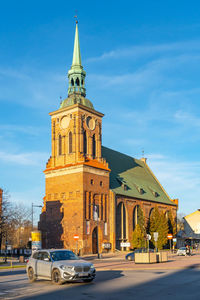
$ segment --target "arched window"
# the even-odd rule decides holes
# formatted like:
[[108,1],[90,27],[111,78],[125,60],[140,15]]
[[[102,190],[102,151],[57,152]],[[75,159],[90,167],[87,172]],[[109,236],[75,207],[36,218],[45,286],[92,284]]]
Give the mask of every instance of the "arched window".
[[68,150],[69,148],[69,153],[72,153],[72,133],[70,130],[68,140],[69,146]]
[[79,87],[80,83],[79,78],[76,78],[76,83],[75,81],[77,87],[78,85]]
[[58,142],[58,154],[61,155],[62,155],[62,137],[63,136],[59,135]]
[[83,152],[85,156],[87,153],[87,136],[86,131],[84,131],[83,136]]
[[95,133],[92,138],[92,153],[94,159],[96,156],[96,146]]
[[71,85],[74,86],[74,81],[72,77],[71,81]]

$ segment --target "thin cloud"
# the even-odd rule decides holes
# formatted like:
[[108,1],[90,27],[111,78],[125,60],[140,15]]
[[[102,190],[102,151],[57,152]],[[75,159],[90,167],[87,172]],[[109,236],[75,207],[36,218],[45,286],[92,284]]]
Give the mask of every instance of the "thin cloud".
[[200,118],[199,118],[194,115],[193,114],[182,111],[177,111],[174,116],[175,120],[180,123],[186,125],[190,127],[198,127],[199,129],[200,125]]
[[110,59],[118,59],[134,57],[136,58],[144,56],[148,56],[156,54],[162,54],[168,52],[168,53],[175,52],[183,52],[188,51],[188,52],[200,50],[200,41],[196,40],[192,40],[194,41],[188,41],[176,43],[161,44],[153,45],[129,46],[131,47],[112,50],[101,55],[96,57],[92,57],[87,59],[86,62],[96,62],[105,60]]
[[158,154],[151,154],[147,155],[148,160],[146,161],[151,168],[156,176],[162,184],[171,198],[179,198],[179,210],[182,211],[182,207],[188,207],[188,202],[190,203],[190,207],[188,209],[187,213],[191,212],[199,208],[199,201],[197,196],[200,192],[200,161],[186,161],[176,160],[170,157],[165,156]]
[[0,161],[7,163],[11,163],[16,165],[33,166],[39,166],[43,165],[46,160],[48,156],[48,154],[46,153],[37,152],[23,153],[11,153],[0,151]]
[[0,124],[0,128],[1,134],[3,131],[3,135],[7,134],[8,133],[24,133],[28,135],[37,136],[42,133],[40,132],[45,130],[45,128],[30,126],[10,125],[12,124]]
[[29,75],[22,71],[15,69],[7,68],[3,69],[5,68],[0,68],[0,79],[1,77],[1,76],[6,77],[10,77],[21,80],[27,80],[31,79]]

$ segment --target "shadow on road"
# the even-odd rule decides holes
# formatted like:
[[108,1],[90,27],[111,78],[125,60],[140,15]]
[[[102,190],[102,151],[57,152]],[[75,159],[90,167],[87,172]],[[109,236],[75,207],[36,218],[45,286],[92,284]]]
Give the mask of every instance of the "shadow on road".
[[0,273],[0,277],[3,276],[17,275],[21,274],[25,274],[26,272],[25,268],[23,269],[18,270],[20,269],[10,269],[5,271],[1,271]]
[[[200,273],[199,266],[195,265],[189,268],[174,273],[164,270],[161,272],[154,272],[154,278],[152,279],[152,270],[129,271],[99,271],[97,274],[97,278],[95,282],[84,284],[65,284],[62,286],[58,286],[56,291],[45,293],[38,295],[21,298],[19,299],[25,299],[34,300],[39,299],[43,300],[48,299],[54,300],[59,299],[87,300],[91,299],[104,300],[113,300],[124,299],[128,300],[139,299],[169,300],[169,298],[174,300],[199,299],[200,295],[199,283],[200,281]],[[144,280],[142,279],[144,275]]]

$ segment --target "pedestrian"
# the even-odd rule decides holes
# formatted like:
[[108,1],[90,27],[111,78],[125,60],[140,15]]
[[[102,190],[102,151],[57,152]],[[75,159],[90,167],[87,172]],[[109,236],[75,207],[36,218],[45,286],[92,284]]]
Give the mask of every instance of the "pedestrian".
[[190,255],[190,249],[189,245],[186,245],[186,255],[190,256],[188,255]]

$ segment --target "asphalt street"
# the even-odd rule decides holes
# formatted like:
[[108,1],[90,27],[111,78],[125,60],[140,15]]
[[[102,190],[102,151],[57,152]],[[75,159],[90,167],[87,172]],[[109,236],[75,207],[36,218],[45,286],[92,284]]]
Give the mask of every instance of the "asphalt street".
[[49,281],[41,280],[31,284],[29,283],[24,269],[4,270],[0,270],[0,299],[53,299],[67,299],[80,300],[101,299],[106,300],[131,299],[161,299],[165,300],[170,298],[174,300],[195,299],[200,299],[200,271],[199,267],[192,264],[186,268],[178,270],[164,269],[158,269],[116,270],[98,270],[96,280],[91,283],[67,283],[60,286],[55,286]]

